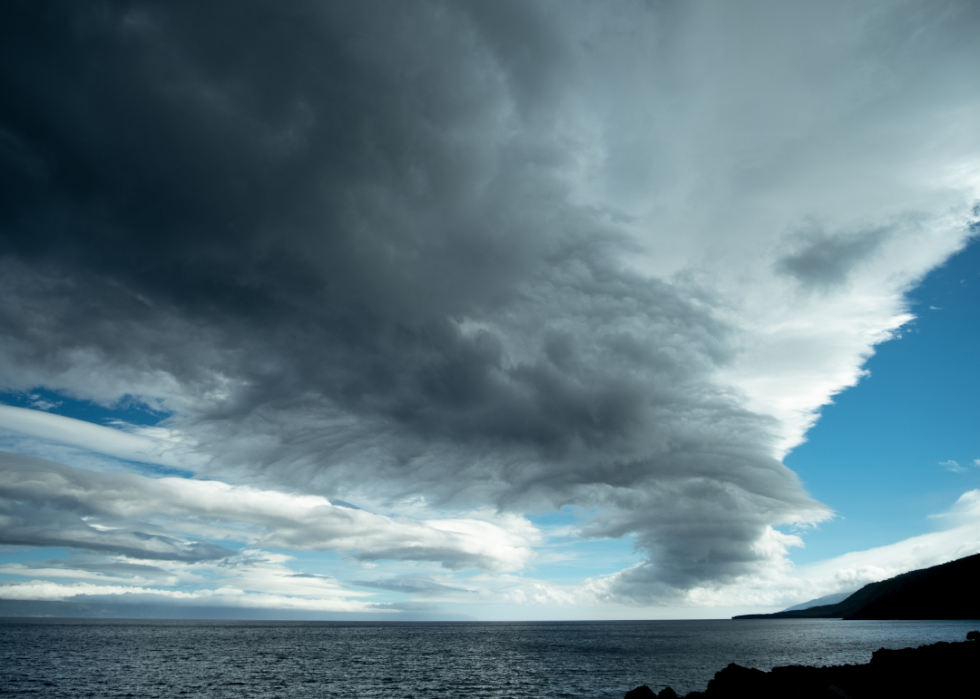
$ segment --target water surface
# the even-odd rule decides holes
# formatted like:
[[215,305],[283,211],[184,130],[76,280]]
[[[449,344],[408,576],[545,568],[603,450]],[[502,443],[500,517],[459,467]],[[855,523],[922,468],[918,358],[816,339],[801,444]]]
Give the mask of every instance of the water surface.
[[0,695],[16,697],[199,697],[203,699],[341,698],[442,699],[587,697],[591,699],[621,699],[627,690],[646,683],[658,692],[668,684],[680,693],[704,689],[717,670],[732,662],[765,670],[788,664],[828,665],[869,662],[873,650],[962,640],[979,622],[794,620],[487,623],[258,622],[49,619],[0,619]]

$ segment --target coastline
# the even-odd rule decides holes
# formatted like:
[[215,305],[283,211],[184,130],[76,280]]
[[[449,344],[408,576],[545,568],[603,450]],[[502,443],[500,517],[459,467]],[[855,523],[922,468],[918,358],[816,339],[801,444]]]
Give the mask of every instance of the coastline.
[[980,553],[935,566],[912,571],[884,580],[866,585],[838,603],[786,610],[770,614],[749,614],[732,617],[737,620],[755,619],[834,618],[848,620],[959,620],[980,618],[980,604],[975,593],[976,581],[980,576]]
[[[696,691],[684,695],[682,699],[731,699],[745,697],[756,699],[780,699],[784,697],[801,697],[817,699],[868,699],[934,696],[971,696],[968,688],[976,684],[976,668],[980,667],[980,631],[970,631],[965,642],[940,642],[915,648],[876,650],[868,664],[819,667],[793,665],[774,668],[767,672],[742,666],[732,663],[716,673],[704,692]],[[668,686],[658,694],[645,684],[626,693],[625,699],[675,699],[679,696]]]

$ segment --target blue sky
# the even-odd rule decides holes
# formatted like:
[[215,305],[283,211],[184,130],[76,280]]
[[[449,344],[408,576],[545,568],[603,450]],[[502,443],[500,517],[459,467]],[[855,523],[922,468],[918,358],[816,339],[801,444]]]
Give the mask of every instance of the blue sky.
[[833,404],[822,408],[820,421],[809,433],[807,442],[794,449],[785,462],[798,473],[813,496],[832,505],[838,517],[807,537],[807,548],[794,550],[792,559],[801,564],[837,555],[849,549],[872,548],[928,531],[936,526],[928,517],[949,507],[965,491],[980,487],[980,469],[977,465],[980,441],[974,428],[979,415],[974,397],[980,389],[980,370],[973,351],[980,339],[980,246],[973,244],[931,273],[908,296],[916,319],[903,328],[900,337],[879,345],[865,367],[869,374],[856,386],[834,397]]
[[142,0],[101,6],[6,4],[0,13],[0,600],[168,605],[238,614],[482,619],[711,618],[783,607],[980,551],[980,474],[974,402],[980,184],[980,7],[966,1],[659,3],[401,1],[173,4]]

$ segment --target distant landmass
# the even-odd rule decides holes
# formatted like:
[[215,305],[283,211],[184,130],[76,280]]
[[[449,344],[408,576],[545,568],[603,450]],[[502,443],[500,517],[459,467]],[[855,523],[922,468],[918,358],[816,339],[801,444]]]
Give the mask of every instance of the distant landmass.
[[812,608],[818,606],[823,606],[836,604],[842,602],[854,593],[854,589],[846,592],[838,593],[821,597],[810,601],[789,607],[783,611],[794,611]]
[[224,606],[196,606],[173,604],[147,604],[122,602],[118,603],[0,599],[0,618],[36,618],[41,617],[58,618],[175,620],[298,621],[369,621],[376,622],[407,621],[474,621],[474,617],[435,610],[428,611],[376,612],[372,613],[356,612],[331,612],[312,610],[298,610],[267,608],[247,608]]
[[976,594],[980,586],[980,553],[951,562],[903,574],[883,581],[869,584],[839,602],[801,608],[794,608],[771,614],[735,615],[734,619],[823,618],[840,618],[848,620],[925,620],[980,619],[980,595]]

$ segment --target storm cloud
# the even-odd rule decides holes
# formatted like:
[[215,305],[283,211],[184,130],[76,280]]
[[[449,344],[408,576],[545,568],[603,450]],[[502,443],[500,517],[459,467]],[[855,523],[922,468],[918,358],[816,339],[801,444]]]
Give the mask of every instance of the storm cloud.
[[[963,244],[977,192],[977,5],[970,3],[799,4],[419,2],[204,2],[4,3],[0,21],[0,378],[9,390],[49,389],[108,405],[127,397],[173,413],[165,425],[194,447],[196,473],[250,487],[304,492],[396,514],[405,501],[441,511],[543,512],[569,505],[591,514],[581,533],[587,537],[634,536],[650,560],[620,575],[613,594],[634,601],[734,579],[778,559],[797,540],[774,529],[830,517],[780,461],[833,394],[856,381],[872,347],[908,319],[902,295],[909,285]],[[520,561],[473,548],[481,535],[470,522],[459,546],[423,523],[378,529],[365,557],[436,560],[449,567],[513,568]],[[311,532],[272,526],[267,541],[303,547]],[[47,542],[27,524],[14,527],[19,544]],[[185,543],[185,556],[220,555]],[[358,510],[333,508],[352,523]]]

